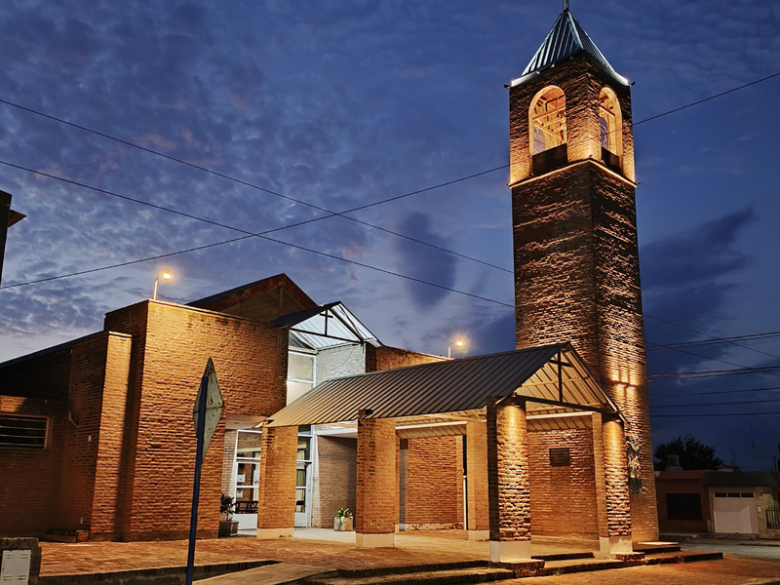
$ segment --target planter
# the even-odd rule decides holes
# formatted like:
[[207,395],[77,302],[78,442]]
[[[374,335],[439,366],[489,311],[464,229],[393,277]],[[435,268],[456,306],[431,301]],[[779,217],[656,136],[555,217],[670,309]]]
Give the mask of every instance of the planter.
[[353,518],[351,517],[342,518],[338,517],[334,517],[334,530],[339,531],[353,531]]
[[218,537],[227,537],[237,535],[238,531],[238,521],[228,520],[220,520],[219,525]]

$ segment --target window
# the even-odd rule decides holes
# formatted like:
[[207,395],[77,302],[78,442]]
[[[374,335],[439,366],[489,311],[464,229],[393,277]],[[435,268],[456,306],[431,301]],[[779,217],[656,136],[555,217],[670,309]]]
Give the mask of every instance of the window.
[[290,351],[288,357],[287,399],[287,405],[296,400],[312,389],[314,385],[315,359],[315,355],[294,351]]
[[0,414],[0,447],[26,448],[33,449],[44,449],[46,445],[48,422],[47,417],[31,417],[6,414]]
[[570,448],[550,448],[549,451],[549,460],[551,466],[571,466],[570,453]]
[[702,520],[701,497],[699,493],[678,494],[674,494],[666,493],[667,517],[670,520]]
[[530,109],[530,125],[532,134],[531,141],[531,154],[536,154],[561,145],[567,142],[566,126],[565,95],[559,87],[549,87],[538,94]]
[[261,443],[262,435],[259,431],[239,430],[237,434],[236,445],[236,488],[235,498],[236,502],[256,502],[258,498],[260,469]]
[[620,108],[616,94],[609,88],[605,87],[601,91],[599,98],[599,109],[600,135],[601,147],[611,153],[620,156],[622,149],[622,120]]

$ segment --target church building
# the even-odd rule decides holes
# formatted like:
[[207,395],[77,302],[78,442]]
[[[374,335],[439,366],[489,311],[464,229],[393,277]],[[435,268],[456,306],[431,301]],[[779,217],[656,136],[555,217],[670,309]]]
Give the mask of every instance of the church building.
[[0,491],[0,536],[30,535],[64,539],[137,540],[184,538],[187,532],[195,445],[191,412],[205,363],[213,359],[226,408],[204,462],[198,535],[211,538],[218,533],[220,493],[236,497],[239,528],[257,530],[257,538],[293,537],[297,527],[331,527],[338,507],[354,511],[357,546],[393,546],[395,532],[409,530],[464,530],[471,540],[489,540],[491,561],[508,562],[531,559],[531,534],[591,537],[597,549],[615,554],[631,553],[633,543],[658,538],[638,257],[630,83],[615,71],[566,6],[523,73],[508,84],[517,346],[515,351],[453,360],[385,346],[343,303],[318,304],[283,274],[184,305],[149,300],[108,313],[101,332],[0,365],[0,455],[4,463]]

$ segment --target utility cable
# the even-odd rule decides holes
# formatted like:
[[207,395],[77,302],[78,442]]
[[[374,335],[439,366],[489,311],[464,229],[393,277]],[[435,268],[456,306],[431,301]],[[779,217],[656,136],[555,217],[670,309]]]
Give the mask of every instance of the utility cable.
[[[653,343],[651,342],[645,342],[648,343],[653,347],[657,347],[661,348],[670,349],[682,353],[693,356],[712,361],[715,361],[729,365],[735,366],[741,368],[746,367],[741,364],[736,363],[729,361],[717,358],[707,356],[682,349],[675,347],[671,347]],[[773,375],[780,376],[780,373],[773,373],[771,372]]]
[[747,367],[736,370],[711,370],[696,372],[666,373],[662,374],[653,374],[648,376],[648,381],[683,379],[688,379],[707,378],[728,375],[733,375],[759,373],[766,373],[780,369],[780,366],[768,366],[766,367],[754,367],[756,368]]
[[669,405],[659,405],[651,406],[651,410],[662,408],[671,408],[694,407],[709,407],[731,405],[753,404],[764,403],[771,403],[780,402],[780,398],[773,399],[767,399],[744,401],[732,401],[708,403],[707,404],[701,403],[692,403]]
[[739,416],[749,416],[772,415],[776,415],[780,414],[780,411],[773,411],[769,412],[760,412],[738,413],[716,413],[694,414],[671,414],[667,415],[663,414],[660,415],[650,414],[651,418],[683,418],[716,417],[721,417],[726,416],[730,417]]
[[[216,176],[329,214],[303,222],[284,227],[292,227],[332,217],[339,216],[406,239],[495,268],[504,272],[513,273],[511,270],[476,259],[421,240],[344,215],[344,214],[364,209],[442,187],[507,168],[511,165],[504,165],[452,181],[340,212],[333,212],[327,209],[237,178],[163,153],[124,139],[80,125],[46,113],[0,98],[0,103],[22,110],[116,142]],[[779,72],[746,84],[639,121],[632,124],[633,127],[717,98],[768,80],[780,76]],[[127,265],[127,262],[60,276],[63,278]],[[45,281],[41,280],[13,285],[18,286]],[[178,252],[185,253],[203,248],[199,247]],[[236,240],[229,240],[222,243],[230,243]],[[156,256],[146,260],[152,260],[160,257]],[[140,258],[136,263],[144,261]],[[221,244],[215,243],[211,247]]]
[[667,394],[655,394],[649,395],[649,399],[672,397],[682,397],[697,396],[712,395],[729,394],[762,392],[765,391],[780,390],[780,387],[764,387],[766,388],[743,389],[736,390],[714,391],[690,393],[680,394],[681,393]]
[[[727,339],[725,338],[719,338],[695,329],[668,321],[657,317],[645,314],[644,316],[653,320],[660,322],[685,330],[699,334],[712,339]],[[733,341],[726,341],[732,345],[771,357],[776,359],[780,359],[780,356],[777,356]]]
[[780,336],[780,332],[768,332],[766,333],[760,333],[726,337],[715,337],[709,339],[670,343],[647,348],[648,351],[656,349],[667,349],[679,347],[683,347],[713,345],[719,345],[736,340],[748,342],[756,342],[771,341],[772,338]]
[[[190,219],[196,220],[244,234],[243,238],[234,238],[228,242],[233,242],[249,238],[256,237],[297,249],[362,267],[441,289],[446,290],[481,300],[509,307],[514,307],[513,305],[434,283],[396,272],[309,248],[299,245],[269,237],[264,234],[283,228],[275,228],[266,232],[259,232],[255,233],[232,226],[162,206],[143,201],[138,199],[57,176],[52,174],[23,167],[0,160],[0,164],[4,165],[88,189],[100,193]],[[6,285],[2,289],[15,288],[31,284],[64,278],[70,275],[60,275],[31,282]],[[220,245],[228,241],[202,246],[188,250],[203,249]],[[177,254],[185,253],[185,251],[180,251],[157,256],[167,257]],[[106,268],[100,268],[79,272],[84,274],[101,270]],[[124,263],[125,266],[147,260],[143,259]]]

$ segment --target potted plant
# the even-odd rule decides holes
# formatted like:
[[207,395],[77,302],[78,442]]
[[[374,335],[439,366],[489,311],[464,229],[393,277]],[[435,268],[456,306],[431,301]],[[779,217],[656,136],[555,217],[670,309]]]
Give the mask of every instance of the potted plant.
[[238,531],[238,521],[233,521],[234,501],[232,497],[222,494],[221,496],[220,519],[218,535],[220,537],[227,537],[237,535]]
[[348,508],[340,507],[337,511],[337,515],[334,519],[334,530],[339,531],[353,531],[353,518],[351,513]]

